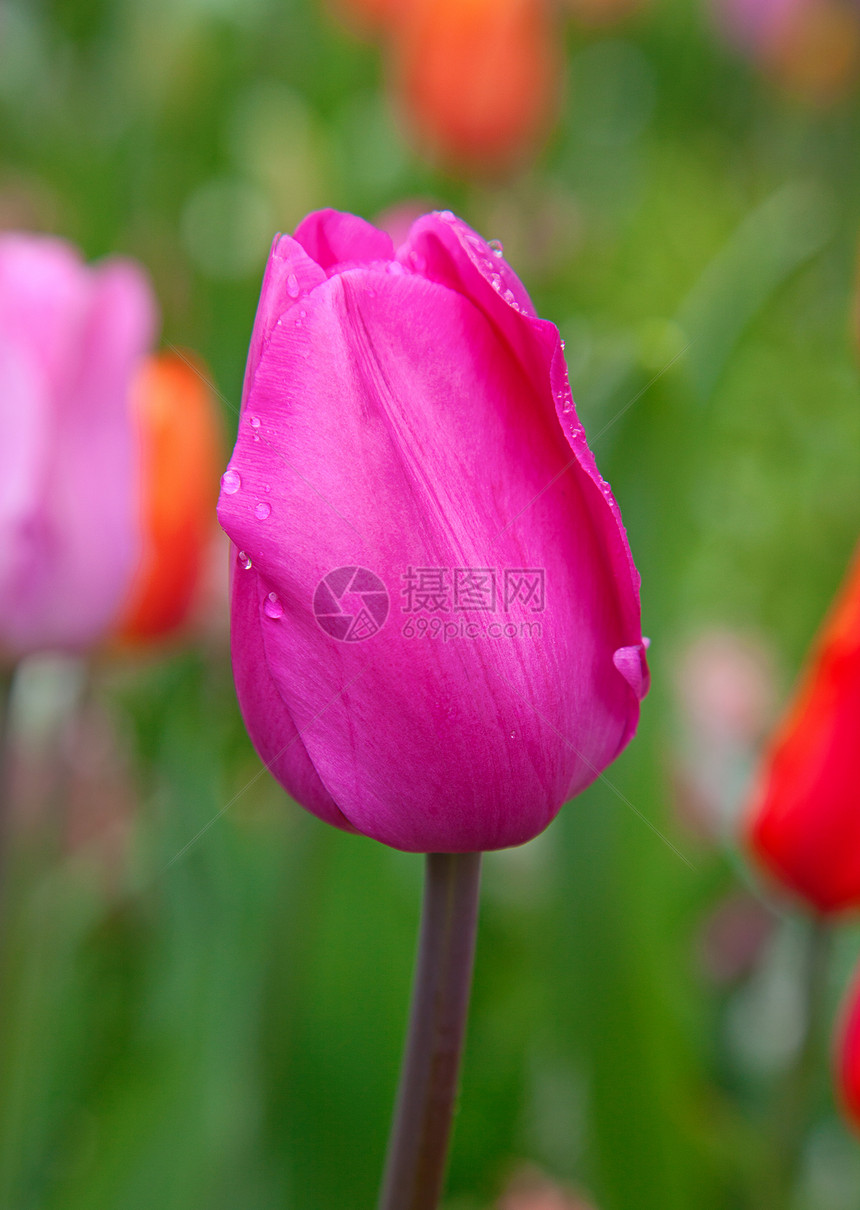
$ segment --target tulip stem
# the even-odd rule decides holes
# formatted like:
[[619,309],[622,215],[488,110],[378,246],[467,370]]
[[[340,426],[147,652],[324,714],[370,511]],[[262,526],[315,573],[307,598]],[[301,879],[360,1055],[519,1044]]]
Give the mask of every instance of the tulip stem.
[[470,994],[477,925],[481,853],[427,854],[424,903],[409,1028],[379,1210],[436,1210],[442,1192]]

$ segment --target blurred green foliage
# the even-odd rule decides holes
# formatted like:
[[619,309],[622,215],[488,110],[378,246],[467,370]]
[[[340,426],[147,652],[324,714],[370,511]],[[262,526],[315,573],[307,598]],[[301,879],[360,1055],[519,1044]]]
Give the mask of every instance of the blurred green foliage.
[[[451,1210],[487,1209],[523,1161],[588,1192],[598,1210],[766,1210],[771,1118],[792,1059],[791,1045],[766,1047],[784,1018],[766,1016],[765,984],[792,998],[804,923],[778,913],[752,967],[717,979],[700,955],[713,911],[751,885],[725,819],[706,836],[686,821],[676,772],[685,741],[676,679],[685,644],[710,626],[731,627],[765,645],[784,691],[843,572],[860,520],[860,386],[851,321],[860,189],[857,96],[822,111],[776,91],[719,45],[692,0],[667,0],[622,27],[567,34],[565,108],[537,165],[513,182],[480,184],[444,177],[414,157],[390,113],[378,49],[354,40],[311,0],[3,0],[0,4],[0,224],[53,230],[80,243],[89,257],[120,250],[149,267],[164,310],[164,339],[198,350],[210,365],[232,426],[267,244],[314,206],[331,205],[373,216],[402,201],[450,207],[503,245],[539,307],[565,334],[573,390],[601,467],[619,496],[640,571],[655,683],[637,740],[617,765],[530,847],[488,857],[473,1010],[449,1185]],[[136,806],[120,855],[69,842],[59,801],[38,825],[21,826],[8,887],[0,1041],[0,1207],[4,1210],[339,1210],[373,1206],[401,1052],[420,891],[421,861],[324,827],[291,805],[259,769],[237,714],[220,614],[210,635],[186,650],[94,668],[89,693],[110,716],[129,763]],[[823,1050],[797,1150],[793,1198],[772,1210],[857,1210],[860,1154],[835,1117]],[[829,1014],[856,956],[856,932],[842,932],[832,964]]]

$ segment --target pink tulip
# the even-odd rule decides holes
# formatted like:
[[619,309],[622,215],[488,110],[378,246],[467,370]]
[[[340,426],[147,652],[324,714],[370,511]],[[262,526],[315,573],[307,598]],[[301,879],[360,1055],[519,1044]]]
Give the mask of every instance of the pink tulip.
[[839,99],[855,85],[860,68],[860,18],[855,0],[711,0],[712,13],[717,27],[727,41],[762,67],[768,76],[785,89],[816,104],[828,104]]
[[727,40],[736,45],[738,49],[755,57],[766,55],[772,46],[797,17],[807,0],[711,0],[712,11],[716,24]]
[[121,606],[137,556],[136,502],[133,493],[133,432],[128,409],[129,386],[153,335],[155,310],[149,286],[137,267],[114,259],[89,269],[71,246],[57,239],[21,234],[0,235],[0,649],[10,657],[41,649],[82,649],[102,635]]
[[389,236],[352,215],[323,210],[273,242],[251,343],[238,438],[222,487],[218,516],[237,549],[232,588],[232,649],[238,696],[250,734],[265,764],[300,803],[326,821],[408,851],[467,852],[520,844],[542,831],[567,799],[583,789],[619,754],[633,734],[649,679],[640,627],[638,581],[615,500],[599,474],[573,406],[558,329],[537,317],[525,289],[496,250],[447,211],[418,218],[396,253]]

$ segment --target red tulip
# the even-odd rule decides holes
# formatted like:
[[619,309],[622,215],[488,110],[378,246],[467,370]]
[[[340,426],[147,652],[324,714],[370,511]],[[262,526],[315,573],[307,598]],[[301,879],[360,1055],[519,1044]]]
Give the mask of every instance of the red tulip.
[[164,354],[148,359],[137,378],[131,400],[138,431],[142,553],[119,630],[120,637],[131,641],[158,638],[177,628],[184,621],[192,605],[206,554],[212,540],[221,456],[220,423],[212,393],[197,369],[176,355]]
[[491,171],[507,170],[528,157],[544,133],[555,101],[559,74],[556,41],[547,0],[411,0],[397,20],[392,41],[394,87],[406,118],[420,145],[436,158],[463,169]]
[[793,702],[770,744],[746,823],[749,847],[762,866],[794,893],[823,913],[860,906],[860,657],[860,556],[856,559],[831,614],[821,632]]
[[856,1130],[860,1132],[860,971],[855,977],[841,1008],[834,1053],[835,1082],[838,1099],[846,1116]]

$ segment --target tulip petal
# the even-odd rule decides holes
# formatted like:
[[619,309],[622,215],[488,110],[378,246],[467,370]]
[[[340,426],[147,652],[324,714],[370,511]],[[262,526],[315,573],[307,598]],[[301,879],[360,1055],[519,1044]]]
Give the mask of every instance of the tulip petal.
[[310,214],[298,226],[295,233],[295,239],[322,269],[329,271],[342,264],[355,264],[392,260],[394,256],[394,247],[390,236],[359,217],[331,209],[324,209]]
[[480,236],[449,211],[428,214],[413,225],[408,241],[398,251],[398,259],[408,263],[412,256],[418,256],[422,273],[430,279],[450,286],[471,299],[503,333],[511,349],[516,353],[527,376],[536,384],[544,383],[543,393],[552,400],[571,449],[570,470],[577,466],[593,484],[588,496],[590,510],[600,519],[604,539],[609,545],[616,577],[630,589],[620,593],[626,624],[639,642],[639,575],[634,563],[619,509],[610,487],[600,474],[575,409],[560,337],[555,325],[537,317],[527,292],[510,266]]
[[264,276],[258,309],[250,346],[243,388],[243,407],[251,388],[259,359],[274,327],[290,306],[325,280],[325,274],[296,239],[289,236],[277,235],[274,240]]
[[[322,819],[345,830],[354,830],[339,810],[322,783],[309,757],[303,741],[268,665],[263,639],[264,628],[271,623],[264,611],[266,587],[250,566],[235,565],[236,550],[231,548],[234,565],[232,573],[231,610],[231,644],[235,657],[233,663],[238,698],[259,754],[265,765],[280,782],[290,786],[295,797]],[[324,710],[319,723],[324,725]]]

